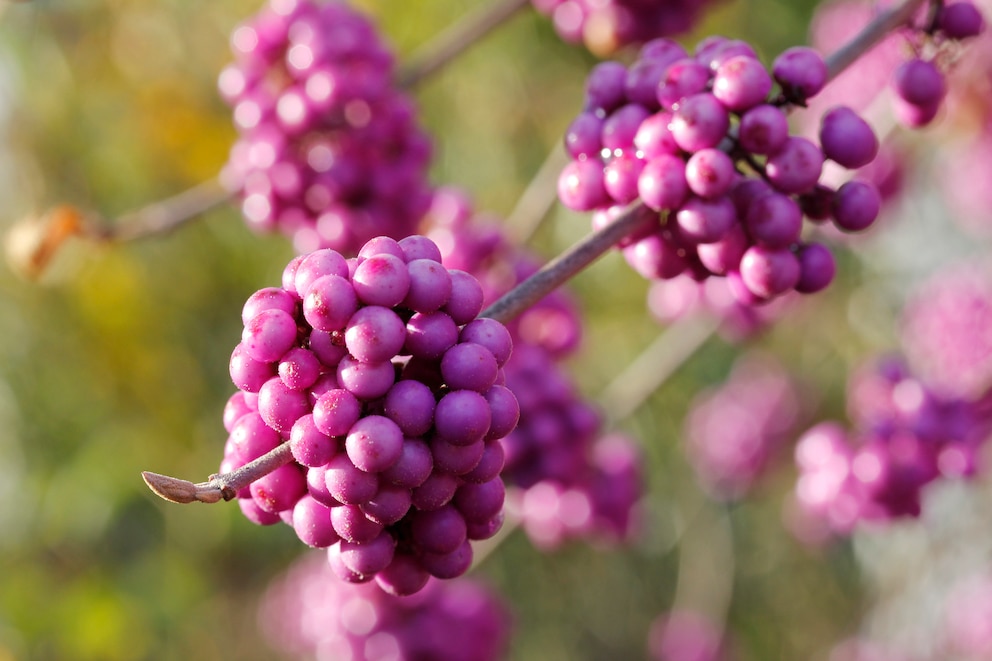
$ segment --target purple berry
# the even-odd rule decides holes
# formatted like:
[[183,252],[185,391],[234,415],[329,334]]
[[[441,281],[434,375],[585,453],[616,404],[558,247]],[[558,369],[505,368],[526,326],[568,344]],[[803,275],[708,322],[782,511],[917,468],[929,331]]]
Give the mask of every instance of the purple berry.
[[686,179],[686,165],[684,160],[678,156],[667,154],[661,154],[649,160],[642,171],[638,180],[638,191],[643,202],[649,207],[658,211],[675,209],[682,205],[688,192],[688,185]]
[[772,71],[774,79],[778,82],[787,98],[793,101],[801,103],[819,93],[827,83],[828,75],[828,70],[822,55],[814,49],[802,46],[790,48],[782,52],[773,62]]
[[984,19],[981,13],[975,5],[968,1],[963,1],[943,5],[938,16],[938,27],[948,38],[959,40],[979,35],[984,30]]
[[676,211],[675,218],[680,236],[695,243],[710,243],[720,240],[737,221],[736,211],[732,202],[727,196],[710,199],[706,199],[698,197],[691,197]]
[[802,213],[798,204],[791,198],[783,194],[771,192],[754,200],[749,207],[745,221],[748,233],[755,243],[771,248],[785,248],[798,241],[802,227]]
[[728,111],[711,93],[701,93],[686,98],[674,112],[670,128],[675,142],[685,151],[694,152],[705,148],[716,147],[725,137],[730,124]]
[[789,135],[788,121],[782,110],[775,106],[763,104],[755,106],[743,113],[740,120],[738,135],[738,141],[741,147],[754,154],[765,155],[773,154],[782,148]]
[[563,170],[558,181],[558,196],[564,206],[576,211],[588,211],[606,204],[609,197],[604,185],[602,165],[596,160],[589,159],[571,161]]
[[818,243],[809,243],[799,247],[797,254],[800,266],[800,277],[795,287],[796,291],[803,293],[812,293],[825,289],[832,281],[836,272],[836,265],[833,255],[828,248]]
[[871,226],[878,216],[881,206],[881,199],[877,190],[872,184],[857,180],[845,182],[834,194],[832,208],[832,215],[836,226],[844,231],[855,232],[863,230]]
[[819,139],[824,156],[849,169],[857,169],[870,163],[878,153],[879,143],[874,132],[867,122],[847,106],[838,106],[827,111],[822,117],[819,135]]
[[689,189],[698,196],[708,198],[719,197],[728,192],[737,175],[733,161],[726,153],[718,149],[702,149],[691,155],[685,164],[685,176]]
[[788,138],[782,148],[768,158],[765,168],[769,182],[781,192],[789,194],[806,192],[814,187],[819,179],[823,164],[823,155],[819,148],[808,139],[794,136]]
[[763,103],[767,98],[772,86],[772,79],[763,65],[756,59],[747,55],[736,55],[722,62],[715,70],[712,87],[712,94],[728,109],[737,112],[742,112]]
[[743,255],[740,266],[740,276],[747,289],[760,298],[767,299],[773,298],[795,287],[800,278],[800,264],[796,256],[787,248],[772,249],[759,246],[752,246]]
[[895,92],[898,96],[910,104],[924,108],[932,107],[941,101],[945,93],[946,89],[943,75],[933,62],[915,58],[902,63],[892,74],[892,85]]

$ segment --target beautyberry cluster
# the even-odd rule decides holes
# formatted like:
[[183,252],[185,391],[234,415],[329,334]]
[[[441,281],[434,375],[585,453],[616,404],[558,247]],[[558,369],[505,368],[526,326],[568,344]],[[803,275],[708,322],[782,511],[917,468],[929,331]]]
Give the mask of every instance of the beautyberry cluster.
[[582,43],[592,52],[599,55],[607,55],[628,45],[640,44],[655,38],[682,34],[692,29],[701,13],[713,0],[532,0],[533,6],[540,12],[551,17],[555,30],[563,40],[573,43]]
[[801,475],[796,491],[799,508],[837,532],[846,532],[861,519],[877,520],[919,513],[922,487],[940,477],[967,478],[981,470],[980,457],[992,426],[992,282],[986,269],[970,263],[937,272],[912,292],[904,309],[901,327],[902,346],[909,362],[899,359],[879,360],[856,373],[848,387],[848,410],[855,430],[847,432],[837,423],[824,423],[808,431],[798,443],[796,455]]
[[300,559],[269,586],[259,607],[259,622],[266,639],[273,649],[293,658],[333,659],[342,661],[366,659],[402,659],[412,661],[494,661],[504,657],[511,633],[511,618],[508,608],[492,590],[481,583],[462,578],[450,581],[431,580],[417,595],[397,600],[368,585],[347,584],[338,580],[326,562],[318,556],[308,555]]
[[448,579],[466,572],[473,556],[469,540],[487,539],[501,528],[504,486],[499,474],[504,462],[499,440],[514,428],[520,412],[514,395],[503,383],[502,369],[512,353],[511,334],[498,321],[478,317],[483,301],[480,283],[466,272],[444,268],[438,247],[426,237],[415,235],[396,241],[385,236],[370,240],[351,260],[328,248],[296,257],[285,269],[282,288],[265,288],[250,296],[243,309],[244,332],[230,360],[231,377],[241,391],[231,397],[223,418],[230,433],[221,470],[227,473],[289,440],[294,460],[237,493],[245,516],[260,525],[286,521],[309,546],[328,547],[331,567],[345,581],[364,582],[374,578],[383,589],[400,595],[418,591],[431,575]]
[[[643,277],[665,280],[686,272],[698,281],[714,276],[726,277],[736,297],[747,305],[765,302],[791,291],[816,292],[830,284],[836,270],[832,254],[823,244],[802,240],[803,216],[818,224],[829,220],[846,232],[866,229],[878,215],[881,200],[876,189],[864,181],[849,181],[835,190],[819,184],[826,159],[853,170],[873,161],[879,144],[871,127],[848,107],[838,106],[823,115],[818,142],[790,134],[785,108],[814,96],[827,83],[827,68],[820,54],[804,46],[789,49],[776,58],[769,73],[747,43],[715,36],[699,43],[692,56],[676,43],[662,38],[646,43],[630,68],[614,61],[596,65],[587,81],[585,107],[568,128],[565,143],[572,160],[559,177],[559,198],[570,209],[594,212],[594,228],[608,223],[625,211],[645,215],[644,230],[628,238],[622,246],[624,257]],[[639,199],[642,205],[626,208]]]
[[917,52],[921,54],[903,62],[892,72],[891,87],[893,94],[893,110],[899,122],[908,127],[914,128],[925,126],[934,120],[944,100],[947,91],[945,77],[939,59],[944,44],[976,36],[984,30],[984,20],[980,11],[968,0],[958,2],[938,3],[930,25],[920,33],[930,43],[933,52],[928,55],[923,55],[924,48],[917,47]]
[[847,534],[861,521],[884,521],[898,517],[920,515],[923,488],[940,477],[967,478],[976,474],[980,452],[992,426],[992,413],[988,401],[939,397],[923,382],[912,375],[902,360],[893,358],[874,362],[853,375],[848,392],[848,407],[854,429],[849,432],[836,422],[822,422],[804,433],[797,443],[795,453],[800,475],[796,488],[796,496],[800,510],[825,523],[834,533]]
[[430,140],[418,126],[411,100],[393,85],[394,58],[371,22],[344,2],[315,2],[311,0],[272,0],[253,18],[235,29],[230,40],[237,60],[222,71],[219,78],[220,92],[232,107],[239,135],[223,173],[225,185],[240,196],[242,213],[249,226],[260,231],[279,231],[291,237],[299,254],[327,247],[351,256],[368,240],[381,234],[397,238],[413,234],[430,198],[427,171],[431,150]]

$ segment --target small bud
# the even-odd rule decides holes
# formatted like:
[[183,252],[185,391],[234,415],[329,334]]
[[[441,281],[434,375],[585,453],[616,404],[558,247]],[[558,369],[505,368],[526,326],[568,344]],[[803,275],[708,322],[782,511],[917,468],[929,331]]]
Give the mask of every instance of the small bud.
[[40,217],[31,216],[23,219],[12,227],[4,238],[4,246],[8,263],[12,269],[21,276],[30,280],[36,280],[41,277],[59,249],[68,238],[82,234],[84,229],[82,215],[76,208],[69,206],[60,206],[52,209]]
[[146,484],[155,494],[168,501],[183,504],[191,503],[200,500],[197,486],[189,481],[145,471],[142,476]]

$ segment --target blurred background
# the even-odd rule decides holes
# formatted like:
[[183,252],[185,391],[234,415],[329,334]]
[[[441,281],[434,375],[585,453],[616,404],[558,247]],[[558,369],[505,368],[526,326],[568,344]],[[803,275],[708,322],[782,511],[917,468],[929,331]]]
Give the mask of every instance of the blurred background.
[[[306,549],[287,526],[254,527],[233,504],[179,506],[157,499],[140,480],[143,469],[202,481],[218,467],[226,434],[220,414],[234,388],[227,373],[230,351],[240,338],[242,302],[256,289],[277,284],[292,250],[286,238],[249,232],[234,206],[221,205],[173,232],[119,245],[80,240],[66,241],[40,279],[24,278],[16,254],[0,272],[0,659],[276,659],[260,635],[256,614],[261,593]],[[770,472],[734,505],[712,500],[690,469],[684,449],[685,416],[696,395],[726,379],[739,355],[757,348],[774,357],[795,382],[804,424],[843,416],[847,374],[869,356],[897,348],[896,321],[908,291],[941,265],[983,253],[988,245],[954,226],[932,175],[942,147],[968,136],[966,131],[942,125],[906,139],[906,147],[920,164],[878,227],[839,252],[839,278],[829,290],[797,305],[771,327],[738,343],[710,333],[696,351],[673,349],[679,368],[630,415],[610,423],[642,443],[647,481],[643,532],[629,548],[605,549],[574,542],[552,553],[539,552],[519,530],[509,534],[471,573],[495,588],[513,609],[515,625],[508,659],[646,659],[649,626],[674,607],[695,608],[724,622],[739,659],[825,659],[838,641],[861,635],[918,655],[935,650],[941,601],[951,580],[986,567],[992,542],[985,512],[992,496],[987,481],[933,489],[924,519],[857,534],[853,540],[811,547],[797,540],[786,515],[796,476],[787,442]],[[228,34],[260,5],[232,0],[192,3],[175,0],[0,1],[0,224],[5,230],[66,204],[108,221],[216,176],[235,137],[228,108],[216,92],[217,74],[231,59]],[[507,216],[580,108],[585,73],[597,60],[584,49],[561,41],[546,18],[528,9],[414,90],[424,126],[437,141],[432,181],[464,187],[480,209]],[[612,253],[570,283],[586,316],[584,346],[568,365],[582,392],[594,400],[665,330],[646,310],[647,284]],[[814,0],[728,0],[717,5],[683,44],[716,33],[751,41],[766,63],[787,46],[806,43]],[[401,61],[481,1],[389,2],[356,2],[378,21]],[[555,206],[530,241],[537,253],[550,258],[588,232],[588,219]]]

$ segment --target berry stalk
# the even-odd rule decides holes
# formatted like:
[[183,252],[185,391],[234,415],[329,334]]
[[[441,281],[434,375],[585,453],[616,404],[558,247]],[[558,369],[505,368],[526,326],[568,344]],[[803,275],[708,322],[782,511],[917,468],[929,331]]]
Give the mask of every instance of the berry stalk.
[[566,282],[601,256],[624,238],[651,224],[654,220],[650,215],[643,213],[644,204],[636,203],[629,207],[616,220],[590,235],[549,262],[545,266],[488,307],[479,315],[506,323]]
[[222,500],[229,501],[236,497],[237,492],[258,479],[293,460],[289,440],[269,452],[231,472],[213,475],[207,482],[196,483],[147,471],[142,472],[142,477],[149,488],[157,495],[168,501],[183,504],[195,502],[214,503]]
[[93,230],[94,238],[117,242],[124,242],[167,233],[196,218],[231,199],[231,194],[222,187],[216,179],[211,179],[165,199],[156,201],[120,217],[118,221]]
[[832,80],[871,48],[890,32],[908,22],[925,0],[908,0],[904,3],[881,13],[873,20],[858,34],[845,45],[830,55],[826,60],[828,71],[828,80]]

